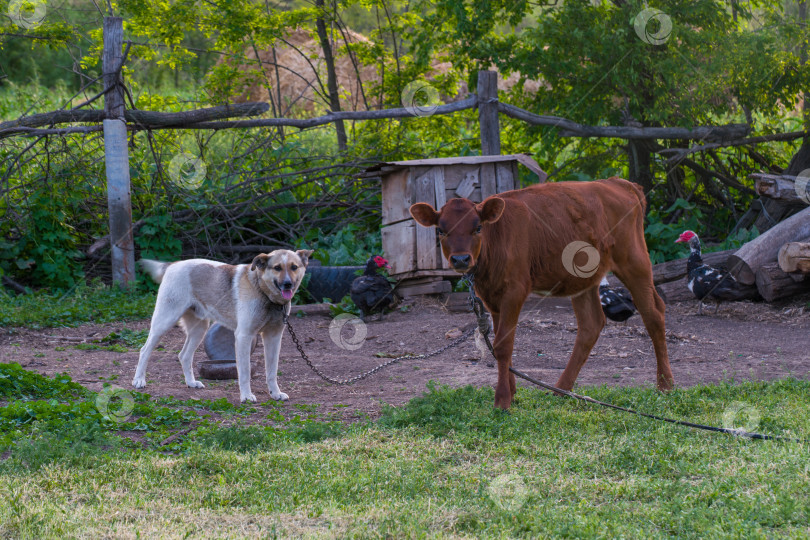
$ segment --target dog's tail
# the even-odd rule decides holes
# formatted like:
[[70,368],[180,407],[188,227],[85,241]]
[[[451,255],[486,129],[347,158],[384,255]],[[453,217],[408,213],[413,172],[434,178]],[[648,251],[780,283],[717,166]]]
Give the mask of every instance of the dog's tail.
[[149,274],[156,283],[160,284],[162,280],[166,270],[170,263],[147,259],[140,259],[139,263],[142,269]]

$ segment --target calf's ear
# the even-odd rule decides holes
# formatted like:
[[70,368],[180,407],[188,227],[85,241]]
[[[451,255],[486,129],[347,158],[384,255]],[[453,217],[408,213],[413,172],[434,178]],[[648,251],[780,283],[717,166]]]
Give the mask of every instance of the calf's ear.
[[506,206],[502,198],[492,196],[488,198],[484,201],[475,206],[482,224],[493,223],[499,220]]
[[315,250],[297,250],[296,253],[298,255],[302,262],[305,267],[308,265],[309,258],[310,258],[314,251]]
[[438,223],[439,215],[433,207],[427,203],[421,202],[413,204],[410,208],[410,213],[416,222],[423,226],[427,227],[436,226]]
[[262,270],[266,269],[268,260],[269,258],[269,254],[260,254],[255,257],[252,262],[250,269],[252,271],[258,269]]

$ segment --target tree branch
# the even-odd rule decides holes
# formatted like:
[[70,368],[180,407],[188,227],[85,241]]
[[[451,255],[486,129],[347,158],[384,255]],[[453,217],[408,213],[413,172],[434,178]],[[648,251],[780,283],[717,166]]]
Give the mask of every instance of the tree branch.
[[713,143],[696,146],[689,148],[666,148],[656,152],[663,154],[671,153],[676,155],[669,159],[671,160],[681,156],[685,156],[694,153],[700,152],[711,149],[720,148],[742,146],[765,142],[782,141],[789,141],[805,137],[810,136],[810,132],[797,131],[797,132],[780,133],[723,142]]
[[731,124],[723,126],[699,126],[691,129],[685,128],[609,126],[586,126],[562,117],[537,115],[512,105],[498,102],[498,110],[507,116],[518,119],[533,125],[561,128],[560,137],[599,137],[629,139],[684,139],[721,141],[738,139],[748,134],[750,127],[744,124]]
[[[268,103],[257,102],[231,105],[225,105],[189,111],[170,113],[127,109],[125,115],[125,121],[143,125],[147,128],[177,126],[190,123],[196,123],[236,117],[253,116],[265,113],[269,108]],[[51,112],[32,115],[0,123],[0,139],[17,128],[29,127],[51,126],[55,124],[76,122],[87,123],[101,123],[105,118],[105,112],[101,110],[60,110]]]

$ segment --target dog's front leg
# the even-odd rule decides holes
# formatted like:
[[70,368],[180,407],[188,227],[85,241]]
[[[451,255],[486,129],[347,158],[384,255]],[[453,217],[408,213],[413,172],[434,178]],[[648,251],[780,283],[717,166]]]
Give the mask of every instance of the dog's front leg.
[[284,327],[280,326],[277,328],[270,328],[263,331],[262,336],[264,347],[266,378],[268,389],[272,399],[284,401],[290,399],[286,393],[281,392],[277,382],[277,372],[282,338]]
[[242,331],[238,329],[235,333],[236,359],[239,386],[240,390],[240,398],[242,402],[256,402],[257,400],[251,389],[251,373],[250,356],[252,341],[255,334]]

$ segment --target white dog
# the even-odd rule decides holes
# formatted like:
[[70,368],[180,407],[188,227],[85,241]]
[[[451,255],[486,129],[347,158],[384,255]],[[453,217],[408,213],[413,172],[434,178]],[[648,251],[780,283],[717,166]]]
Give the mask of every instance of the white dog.
[[267,254],[261,254],[254,258],[251,264],[233,265],[202,259],[195,259],[171,263],[142,259],[140,264],[160,286],[147,340],[141,351],[133,383],[134,388],[146,387],[146,368],[152,352],[162,336],[179,321],[187,336],[179,357],[187,386],[194,388],[204,388],[203,384],[195,379],[192,368],[193,354],[203,339],[211,321],[215,321],[232,330],[235,336],[236,360],[241,402],[257,400],[250,387],[250,356],[252,340],[257,333],[261,334],[264,345],[266,380],[271,397],[276,400],[288,400],[288,395],[280,391],[277,381],[277,370],[283,330],[284,315],[289,315],[291,300],[304,276],[312,250],[277,250]]

